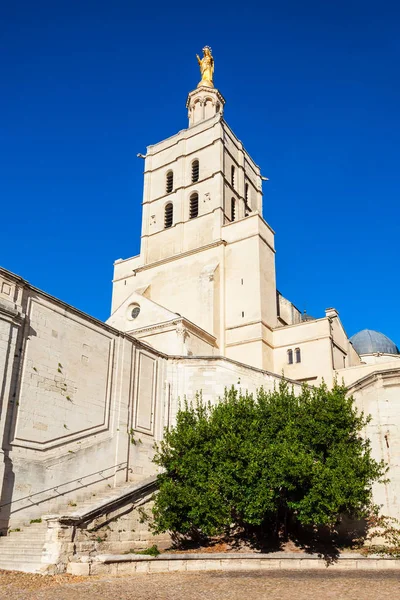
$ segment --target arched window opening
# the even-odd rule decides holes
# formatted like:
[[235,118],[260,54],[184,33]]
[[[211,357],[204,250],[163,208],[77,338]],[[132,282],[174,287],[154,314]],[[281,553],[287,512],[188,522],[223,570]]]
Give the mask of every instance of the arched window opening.
[[293,352],[290,348],[287,352],[288,362],[288,364],[293,364]]
[[198,195],[197,193],[193,193],[190,197],[189,216],[190,219],[196,218],[198,216],[199,208]]
[[194,160],[192,163],[192,183],[194,183],[198,181],[199,179],[199,162],[198,160]]
[[231,184],[234,189],[235,186],[235,167],[233,166],[231,166]]
[[295,357],[296,363],[300,363],[301,361],[301,353],[300,348],[296,348],[295,351]]
[[165,207],[164,224],[164,228],[168,228],[172,227],[173,223],[173,205],[170,201]]
[[249,216],[251,209],[249,206],[248,202],[249,196],[249,185],[246,181],[245,186],[245,217]]
[[166,175],[166,191],[167,193],[171,193],[173,190],[173,171],[168,171]]
[[236,202],[235,198],[231,198],[231,221],[235,221],[236,213]]

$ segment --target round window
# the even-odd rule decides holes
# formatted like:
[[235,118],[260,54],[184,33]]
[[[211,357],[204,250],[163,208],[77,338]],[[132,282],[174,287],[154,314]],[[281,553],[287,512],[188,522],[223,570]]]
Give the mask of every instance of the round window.
[[133,307],[131,311],[131,317],[132,319],[136,319],[140,313],[140,306],[137,305]]

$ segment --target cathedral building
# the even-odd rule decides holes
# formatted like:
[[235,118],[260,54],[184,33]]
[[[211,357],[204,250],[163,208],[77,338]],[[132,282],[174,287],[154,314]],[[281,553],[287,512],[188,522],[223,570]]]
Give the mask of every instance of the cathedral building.
[[[79,552],[96,552],[96,539],[79,538],[79,525],[119,509],[137,493],[143,494],[154,485],[154,444],[163,438],[164,430],[174,424],[180,398],[191,400],[201,391],[205,401],[216,402],[232,384],[251,393],[262,387],[272,391],[284,374],[297,394],[304,382],[311,385],[343,379],[358,408],[373,417],[364,434],[370,438],[374,457],[390,464],[389,482],[374,486],[374,497],[385,515],[400,517],[400,354],[396,345],[382,333],[366,329],[349,339],[335,308],[328,308],[320,319],[302,313],[276,289],[274,232],[263,216],[263,173],[224,119],[225,99],[213,83],[214,61],[210,47],[205,47],[199,62],[202,81],[187,95],[188,128],[147,148],[144,165],[143,205],[140,255],[115,261],[111,315],[106,324],[51,296],[6,269],[0,269],[0,534],[28,527],[34,522],[38,529],[19,538],[14,532],[0,539],[0,568],[40,571],[51,569],[65,570],[67,562]],[[102,546],[104,552],[126,552],[137,543],[134,523],[126,530],[117,524],[121,513],[116,514],[112,538]],[[29,539],[35,540],[35,551],[29,547]]]
[[[188,127],[169,138],[148,147],[145,159],[141,246],[139,256],[117,260],[115,264],[111,314],[109,324],[142,340],[160,351],[181,356],[223,356],[258,368],[285,375],[302,382],[316,383],[323,379],[331,384],[337,371],[362,364],[361,358],[349,340],[336,310],[328,307],[323,318],[315,319],[300,312],[293,303],[282,296],[276,288],[274,232],[263,216],[262,172],[224,119],[225,98],[214,86],[212,77],[206,71],[196,89],[190,92],[187,99]],[[201,64],[212,54],[206,46]]]

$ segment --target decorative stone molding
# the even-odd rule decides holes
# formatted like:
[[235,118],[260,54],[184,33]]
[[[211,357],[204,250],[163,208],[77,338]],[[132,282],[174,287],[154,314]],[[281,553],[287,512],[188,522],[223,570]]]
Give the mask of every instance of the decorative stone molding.
[[178,338],[180,338],[183,343],[185,343],[185,342],[188,336],[189,338],[189,333],[186,327],[184,326],[182,321],[179,321],[176,327],[176,331]]
[[175,330],[180,332],[185,331],[187,336],[191,333],[202,339],[212,346],[216,347],[216,337],[201,328],[190,321],[182,317],[179,318],[136,329],[129,332],[129,334],[134,336],[147,334],[156,332],[157,331],[171,331]]
[[5,320],[19,324],[21,320],[22,320],[24,316],[21,310],[17,306],[16,304],[10,301],[0,298],[0,317]]

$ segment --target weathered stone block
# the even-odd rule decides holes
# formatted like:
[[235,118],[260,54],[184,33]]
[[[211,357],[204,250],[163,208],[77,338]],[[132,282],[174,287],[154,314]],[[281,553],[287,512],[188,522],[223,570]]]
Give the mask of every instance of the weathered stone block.
[[89,576],[90,572],[90,567],[89,563],[71,562],[67,564],[67,573],[78,576]]
[[148,573],[149,571],[149,561],[138,561],[132,564],[135,564],[135,572],[140,573]]
[[188,561],[178,559],[176,560],[170,560],[168,561],[169,567],[169,571],[173,572],[176,571],[185,571],[186,569],[186,562]]
[[[206,564],[205,560],[199,559],[194,559],[192,560],[187,560],[186,563],[186,570],[189,571],[196,571],[205,570],[206,568]],[[221,563],[223,562],[222,560]]]
[[153,561],[149,561],[149,571],[150,573],[161,572],[168,572],[169,570],[169,561],[167,560],[161,560],[157,559]]

